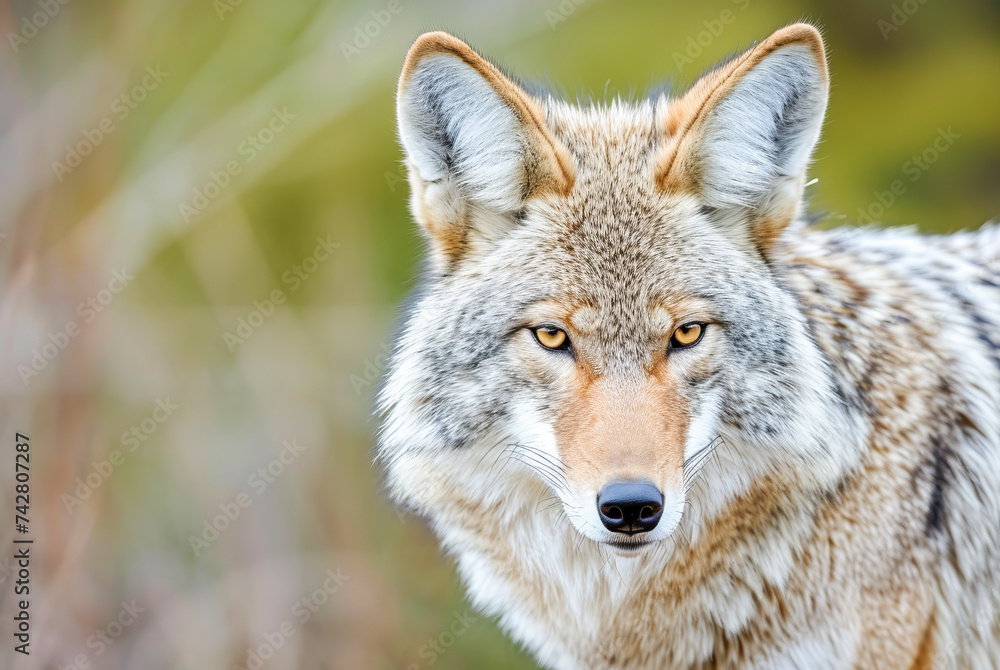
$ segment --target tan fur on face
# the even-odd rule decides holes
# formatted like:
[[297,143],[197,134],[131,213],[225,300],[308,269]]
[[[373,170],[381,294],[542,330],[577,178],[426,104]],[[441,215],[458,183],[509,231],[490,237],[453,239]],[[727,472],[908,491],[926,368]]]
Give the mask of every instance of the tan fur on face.
[[660,488],[677,492],[681,491],[684,442],[687,431],[688,409],[664,360],[657,364],[643,382],[599,378],[584,370],[579,370],[567,403],[556,425],[556,434],[562,460],[567,465],[567,477],[571,483],[596,492],[609,482],[620,480],[647,479]]
[[[662,490],[680,492],[683,480],[683,458],[689,420],[689,406],[679,392],[677,379],[664,353],[655,354],[649,367],[634,372],[638,378],[618,378],[596,369],[587,352],[586,339],[597,332],[599,309],[587,303],[570,304],[560,300],[547,300],[534,305],[525,312],[534,325],[549,322],[565,325],[571,342],[584,343],[576,349],[577,360],[565,393],[566,402],[557,413],[555,432],[560,457],[567,468],[566,477],[575,489],[596,492],[610,482],[622,480],[649,480]],[[665,352],[669,338],[678,321],[670,313],[683,314],[698,302],[685,299],[675,306],[656,305],[651,310],[653,320],[662,330],[662,340],[655,346],[658,352]]]

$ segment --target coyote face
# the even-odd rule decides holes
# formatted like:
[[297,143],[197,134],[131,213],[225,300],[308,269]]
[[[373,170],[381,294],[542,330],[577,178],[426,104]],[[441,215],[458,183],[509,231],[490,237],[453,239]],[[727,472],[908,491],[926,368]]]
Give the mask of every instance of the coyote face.
[[[582,109],[530,96],[467,46],[445,33],[428,33],[413,45],[400,81],[398,113],[412,189],[411,207],[428,241],[429,271],[407,319],[381,399],[387,416],[381,449],[390,457],[460,452],[501,444],[551,487],[576,529],[590,539],[630,553],[668,537],[681,520],[692,484],[709,457],[739,458],[740,468],[713,483],[713,496],[698,508],[704,514],[740,492],[775,460],[829,460],[829,442],[845,437],[843,406],[791,294],[768,264],[768,252],[799,209],[807,162],[819,132],[828,89],[820,36],[809,26],[787,27],[751,51],[711,72],[680,99],[665,98]],[[422,508],[429,505],[390,472],[400,498]]]
[[405,63],[398,93],[399,130],[409,171],[412,209],[427,242],[427,270],[395,344],[379,401],[384,418],[378,449],[393,498],[425,516],[457,563],[474,603],[532,651],[541,664],[553,669],[1000,667],[1000,623],[981,622],[1000,584],[1000,278],[990,264],[1000,252],[1000,227],[926,241],[908,231],[822,231],[805,225],[801,204],[809,157],[819,134],[828,88],[822,43],[814,28],[795,24],[708,73],[683,95],[584,107],[530,95],[461,42],[440,32],[418,38]]

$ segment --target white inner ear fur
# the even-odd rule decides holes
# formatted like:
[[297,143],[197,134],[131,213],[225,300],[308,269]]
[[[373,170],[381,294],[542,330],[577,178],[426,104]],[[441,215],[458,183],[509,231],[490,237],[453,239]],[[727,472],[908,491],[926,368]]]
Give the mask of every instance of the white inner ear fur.
[[451,182],[457,186],[464,197],[477,204],[497,212],[514,212],[522,206],[526,181],[525,163],[526,139],[520,121],[510,107],[479,72],[457,57],[449,54],[433,54],[422,59],[411,74],[398,100],[399,133],[407,156],[425,182]]
[[805,45],[785,46],[767,56],[740,80],[726,96],[707,116],[697,151],[701,170],[701,191],[706,204],[719,209],[748,208],[764,213],[795,207],[802,191],[807,163],[819,136],[827,100],[827,87],[824,73],[812,50]]

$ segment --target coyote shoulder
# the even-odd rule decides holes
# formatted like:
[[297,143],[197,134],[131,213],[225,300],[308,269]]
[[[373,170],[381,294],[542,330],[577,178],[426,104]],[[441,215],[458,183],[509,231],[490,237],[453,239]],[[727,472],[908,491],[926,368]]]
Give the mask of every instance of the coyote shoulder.
[[456,562],[472,601],[549,668],[999,668],[1000,646],[1000,228],[926,238],[905,230],[815,229],[805,222],[803,199],[808,164],[822,125],[829,86],[823,43],[815,27],[789,25],[701,77],[684,95],[579,106],[528,92],[458,39],[439,31],[420,36],[405,59],[396,109],[411,189],[411,208],[426,241],[427,269],[403,320],[378,400],[383,420],[377,449],[394,500],[426,518]]

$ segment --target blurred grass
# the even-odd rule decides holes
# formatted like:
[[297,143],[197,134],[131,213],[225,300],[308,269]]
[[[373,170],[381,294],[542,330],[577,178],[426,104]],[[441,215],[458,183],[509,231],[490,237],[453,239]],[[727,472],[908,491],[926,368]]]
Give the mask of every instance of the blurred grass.
[[[386,3],[243,2],[220,18],[211,2],[69,3],[17,53],[0,47],[0,233],[4,299],[0,314],[2,436],[29,431],[35,444],[33,523],[37,536],[36,655],[8,660],[9,645],[0,650],[0,667],[49,668],[85,652],[99,668],[221,668],[245,663],[246,650],[288,617],[294,603],[317,588],[326,569],[340,569],[352,578],[290,638],[266,668],[405,668],[429,666],[426,644],[468,608],[453,569],[419,521],[402,519],[383,502],[370,464],[370,392],[398,301],[412,288],[420,244],[407,212],[393,118],[394,81],[408,44],[424,29],[448,28],[528,80],[549,80],[571,98],[639,93],[667,78],[682,87],[720,58],[802,17],[825,26],[833,84],[829,118],[814,166],[813,207],[829,213],[825,225],[850,224],[945,127],[962,135],[881,218],[938,232],[977,227],[1000,210],[1000,8],[989,2],[927,2],[884,40],[877,21],[891,17],[893,1],[584,2],[552,27],[549,19],[561,3],[411,2],[348,63],[341,48]],[[308,448],[207,550],[195,557],[188,540],[294,437]],[[58,182],[50,165],[108,114],[112,100],[141,81],[146,67],[159,65],[171,74],[70,174]],[[15,372],[30,356],[123,266],[137,278],[26,386]],[[531,662],[488,621],[479,620],[432,664],[440,668],[532,668]],[[177,210],[229,160],[242,160],[239,143],[267,125],[273,107],[286,106],[296,119],[188,225]],[[61,500],[113,450],[122,449],[121,434],[147,417],[166,395],[181,406],[71,515]],[[134,597],[148,610],[98,657],[86,641]],[[223,338],[277,287],[288,299],[232,353]],[[312,255],[319,236],[341,245],[295,292],[282,274]],[[736,16],[678,71],[677,55],[726,9]],[[34,2],[14,2],[0,13],[5,35],[38,9]],[[5,500],[12,499],[12,466],[2,459],[0,485]],[[13,602],[5,584],[0,603],[5,622]]]

